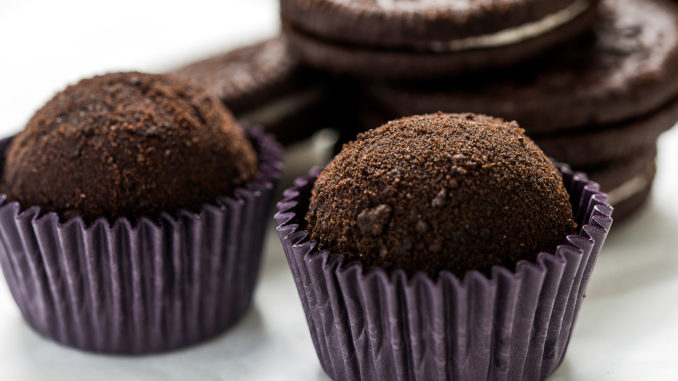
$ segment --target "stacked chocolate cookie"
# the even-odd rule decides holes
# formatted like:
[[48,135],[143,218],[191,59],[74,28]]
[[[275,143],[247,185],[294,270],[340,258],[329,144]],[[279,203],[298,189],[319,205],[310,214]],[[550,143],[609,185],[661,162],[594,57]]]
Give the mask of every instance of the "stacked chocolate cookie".
[[601,3],[598,17],[591,31],[536,58],[512,67],[479,73],[471,77],[414,83],[373,83],[366,86],[368,102],[363,106],[364,123],[376,125],[395,116],[421,113],[435,110],[480,112],[518,121],[547,154],[589,174],[610,196],[610,202],[616,207],[615,218],[619,220],[636,210],[648,198],[655,173],[656,140],[661,133],[675,124],[678,118],[678,9],[673,3],[657,0],[606,0]]
[[421,83],[373,83],[366,86],[368,102],[363,108],[365,124],[378,124],[397,115],[415,114],[435,110],[480,112],[518,121],[547,154],[589,174],[609,194],[611,203],[616,206],[615,217],[618,221],[636,210],[648,198],[655,173],[656,140],[661,133],[675,124],[678,119],[678,9],[669,2],[654,0],[604,0],[593,30],[573,41],[551,50],[546,54],[521,64],[468,77]]
[[678,120],[678,7],[673,1],[661,0],[454,1],[430,0],[281,0],[282,37],[181,68],[179,72],[204,83],[240,116],[265,124],[285,143],[295,142],[318,129],[330,126],[339,129],[342,143],[353,139],[360,132],[397,117],[438,111],[481,113],[517,121],[548,155],[590,174],[611,197],[617,221],[640,207],[649,195],[655,172],[656,138]]
[[324,115],[328,112],[330,80],[327,75],[304,66],[289,54],[284,37],[278,37],[195,62],[176,70],[176,74],[191,79],[200,84],[210,93],[221,99],[237,116],[254,124],[265,126],[286,144],[303,139],[322,127]]
[[189,79],[205,88],[210,94],[219,98],[239,119],[262,126],[275,135],[279,142],[286,146],[303,140],[309,137],[315,132],[325,128],[339,128],[345,125],[357,125],[355,108],[338,107],[344,94],[354,88],[353,85],[325,71],[315,69],[301,62],[295,55],[291,54],[286,37],[281,35],[273,38],[246,46],[195,62],[174,70],[172,74]]
[[464,72],[516,63],[560,42],[566,41],[588,29],[593,21],[598,0],[512,1],[374,0],[281,0],[281,11],[283,27],[295,50],[308,63],[331,70],[373,77],[396,79],[408,78],[417,79],[454,75]]

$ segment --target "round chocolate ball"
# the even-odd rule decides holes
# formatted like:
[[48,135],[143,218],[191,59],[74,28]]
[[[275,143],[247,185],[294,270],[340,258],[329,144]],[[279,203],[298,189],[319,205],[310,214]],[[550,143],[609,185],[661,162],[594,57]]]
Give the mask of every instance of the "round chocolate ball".
[[1,187],[10,201],[20,201],[22,208],[38,206],[45,212],[56,212],[63,217],[81,216],[88,222],[102,216],[112,220],[122,216],[132,220],[142,216],[153,216],[163,212],[171,213],[181,209],[198,211],[203,203],[211,203],[254,178],[257,172],[257,156],[246,135],[219,101],[185,81],[167,76],[131,72],[107,74],[84,80],[60,92],[35,113],[22,132],[15,137],[7,151]]
[[571,206],[559,172],[552,163],[516,123],[481,115],[437,113],[403,118],[358,135],[357,140],[346,145],[343,149],[319,175],[314,185],[306,220],[312,238],[333,256],[341,255],[349,261],[356,260],[369,268],[403,269],[410,275],[422,270],[434,276],[445,269],[461,277],[471,269],[488,274],[495,264],[513,269],[520,259],[534,260],[540,251],[552,252],[575,228]]

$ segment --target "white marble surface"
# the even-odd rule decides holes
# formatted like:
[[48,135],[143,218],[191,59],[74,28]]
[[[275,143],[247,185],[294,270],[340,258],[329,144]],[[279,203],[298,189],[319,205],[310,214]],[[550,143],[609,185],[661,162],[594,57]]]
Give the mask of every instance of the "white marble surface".
[[[102,8],[99,2],[68,0],[50,2],[3,0],[0,4],[0,137],[18,130],[36,108],[64,85],[84,76],[118,69],[163,70],[219,50],[273,34],[278,28],[276,3],[272,0],[236,0],[175,2],[119,0],[112,8]],[[597,381],[678,380],[678,207],[678,128],[661,137],[658,163],[659,172],[652,198],[646,208],[631,222],[614,228],[593,275],[565,361],[550,381]],[[173,353],[140,357],[93,355],[61,347],[36,335],[24,324],[4,282],[0,282],[0,380],[165,380],[328,380],[317,363],[298,298],[277,239],[271,225],[261,283],[256,292],[256,304],[234,329],[207,343]],[[308,161],[297,156],[296,162]]]

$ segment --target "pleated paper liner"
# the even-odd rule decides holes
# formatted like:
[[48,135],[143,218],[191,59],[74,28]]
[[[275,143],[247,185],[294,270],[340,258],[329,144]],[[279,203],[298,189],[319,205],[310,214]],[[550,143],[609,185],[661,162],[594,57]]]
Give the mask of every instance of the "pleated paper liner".
[[[259,173],[256,179],[213,204],[204,204],[199,214],[183,211],[171,215],[164,212],[157,220],[142,218],[134,225],[122,217],[111,224],[102,218],[87,226],[79,216],[61,223],[55,213],[42,214],[37,206],[23,209],[17,202],[7,202],[4,195],[0,196],[0,263],[10,290],[25,320],[39,333],[65,345],[91,351],[135,354],[169,350],[186,346],[215,336],[236,322],[249,307],[258,275],[263,242],[275,185],[281,174],[281,149],[274,139],[257,129],[247,127],[246,131],[258,153]],[[9,139],[0,143],[1,168]]]
[[340,257],[330,260],[327,251],[320,251],[304,229],[311,189],[320,170],[316,169],[285,192],[285,199],[278,204],[277,228],[297,287],[317,354],[324,371],[335,380],[384,380],[457,380],[464,381],[487,380],[542,380],[554,371],[562,361],[587,283],[599,252],[612,223],[611,208],[606,202],[606,195],[598,191],[598,185],[563,165],[558,165],[571,198],[575,218],[581,228],[579,234],[566,237],[554,253],[539,253],[536,262],[521,261],[512,269],[494,266],[489,279],[477,271],[468,272],[462,280],[448,272],[442,272],[436,281],[422,272],[409,279],[402,270],[388,273],[382,269],[364,269],[358,262],[347,263]]

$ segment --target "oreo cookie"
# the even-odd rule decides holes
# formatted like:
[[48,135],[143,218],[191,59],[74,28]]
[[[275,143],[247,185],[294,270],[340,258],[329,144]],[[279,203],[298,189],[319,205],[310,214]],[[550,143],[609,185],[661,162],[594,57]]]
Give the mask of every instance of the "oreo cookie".
[[386,110],[396,114],[409,115],[440,110],[453,112],[458,111],[484,113],[518,121],[533,136],[585,127],[589,129],[598,128],[653,112],[678,97],[678,76],[674,75],[678,63],[678,6],[662,0],[604,0],[601,6],[599,18],[592,33],[535,60],[503,70],[496,70],[479,77],[414,85],[374,84],[367,89],[369,96]]
[[[678,6],[674,3],[658,0],[602,0],[599,18],[592,32],[548,54],[523,64],[464,79],[421,82],[414,84],[373,82],[366,84],[364,92],[367,99],[362,111],[363,128],[371,128],[397,116],[439,111],[484,113],[518,121],[528,134],[549,156],[590,174],[592,179],[610,181],[607,172],[624,167],[624,175],[609,187],[601,187],[614,195],[614,190],[633,177],[638,177],[630,196],[610,198],[617,211],[616,218],[630,213],[646,200],[654,175],[654,164],[631,165],[651,153],[653,163],[657,137],[678,122],[678,77],[674,74],[678,63]],[[349,131],[345,135],[353,135],[357,131]]]
[[[628,161],[647,152],[655,150],[657,140],[660,134],[674,126],[678,118],[678,98],[676,100],[657,111],[645,116],[625,121],[601,128],[591,128],[591,126],[585,126],[579,130],[548,135],[538,135],[532,137],[541,148],[551,156],[561,161],[566,162],[577,168],[586,168],[594,164],[605,164]],[[592,152],[596,152],[596,158],[592,157]]]
[[[642,156],[646,152],[655,150],[657,138],[665,131],[671,128],[678,120],[678,98],[653,113],[636,118],[605,126],[586,125],[569,131],[561,131],[550,134],[534,134],[527,130],[528,135],[550,156],[559,161],[565,162],[577,169],[590,173],[591,167],[595,168],[629,160],[638,155]],[[361,129],[366,129],[382,124],[394,112],[385,110],[378,105],[369,103],[361,111],[360,128],[342,130],[342,143],[352,140]]]
[[275,135],[281,143],[288,144],[304,139],[324,126],[325,121],[324,117],[328,114],[330,101],[330,77],[306,67],[289,54],[286,39],[280,36],[199,61],[175,70],[174,74],[188,78],[201,85],[211,94],[218,97],[238,118],[264,127]]
[[453,2],[436,0],[281,0],[281,15],[284,32],[289,37],[292,49],[305,61],[315,66],[339,72],[393,78],[419,78],[455,75],[484,68],[493,68],[522,61],[562,42],[567,41],[587,30],[594,21],[598,0],[510,1],[479,2],[467,0]]
[[656,172],[656,149],[654,148],[638,154],[623,161],[613,163],[602,167],[586,169],[582,170],[590,175],[588,176],[600,184],[600,189],[608,194],[608,202],[614,206],[615,221],[625,220],[641,208],[649,198]]

